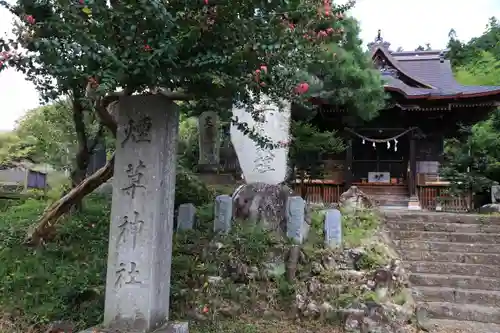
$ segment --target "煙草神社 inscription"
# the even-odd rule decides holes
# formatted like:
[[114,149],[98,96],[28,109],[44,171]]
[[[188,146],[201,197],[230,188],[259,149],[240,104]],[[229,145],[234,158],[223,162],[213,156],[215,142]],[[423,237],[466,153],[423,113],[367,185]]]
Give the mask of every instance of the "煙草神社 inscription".
[[115,288],[119,288],[124,285],[137,284],[141,284],[141,281],[137,280],[140,273],[135,262],[131,262],[127,264],[123,262],[120,262],[118,270],[117,268],[116,273]]
[[136,189],[139,188],[146,189],[146,185],[142,183],[142,179],[144,175],[141,171],[145,169],[146,167],[143,161],[139,160],[138,164],[135,166],[132,164],[128,164],[126,171],[129,181],[129,185],[121,189],[131,196],[133,200],[135,197]]
[[120,231],[117,242],[117,247],[122,240],[124,244],[127,243],[128,236],[131,236],[132,240],[132,249],[135,250],[137,237],[140,233],[142,231],[142,227],[145,221],[139,219],[139,213],[136,211],[134,211],[134,217],[132,221],[126,214],[123,218],[123,223],[119,225]]
[[178,108],[171,100],[159,95],[120,97],[117,106],[117,135],[111,216],[104,316],[103,325],[106,329],[123,332],[152,332],[168,322],[169,316],[170,282],[176,163],[179,116]]
[[136,143],[142,142],[146,142],[151,143],[151,137],[150,133],[152,126],[152,122],[151,118],[147,116],[143,116],[136,120],[130,118],[126,127],[124,131],[125,137],[121,144],[123,148],[129,140],[131,140]]

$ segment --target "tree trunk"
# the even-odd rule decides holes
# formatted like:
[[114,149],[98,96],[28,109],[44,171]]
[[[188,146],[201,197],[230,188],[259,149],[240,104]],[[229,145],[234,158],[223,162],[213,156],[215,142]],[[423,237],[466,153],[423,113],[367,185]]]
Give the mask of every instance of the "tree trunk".
[[[74,168],[71,173],[71,187],[76,188],[85,178],[89,162],[90,155],[83,113],[84,109],[80,99],[80,96],[75,89],[73,92],[73,116],[78,146],[78,151],[76,155]],[[76,200],[73,204],[76,209],[80,210],[82,206],[81,200]]]
[[[75,166],[71,173],[71,188],[75,188],[79,186],[87,176],[87,171],[93,151],[95,147],[101,138],[104,130],[103,125],[101,124],[98,131],[93,139],[89,141],[84,120],[84,108],[78,91],[74,90],[73,93],[73,118],[78,146],[78,152],[75,159]],[[74,202],[73,205],[79,211],[82,207],[82,203],[81,199]]]
[[37,223],[30,233],[29,231],[24,244],[37,246],[42,244],[44,241],[49,240],[54,233],[54,226],[62,215],[70,211],[75,202],[79,202],[87,195],[91,193],[101,185],[107,181],[113,176],[114,168],[114,156],[107,162],[105,166],[89,177],[83,180],[78,186],[74,188],[67,194],[49,207],[44,213]]

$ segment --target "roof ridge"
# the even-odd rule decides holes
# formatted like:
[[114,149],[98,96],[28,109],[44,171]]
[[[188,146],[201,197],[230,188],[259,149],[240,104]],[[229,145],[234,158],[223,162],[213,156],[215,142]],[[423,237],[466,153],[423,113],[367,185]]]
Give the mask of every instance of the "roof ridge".
[[395,69],[396,69],[404,75],[419,84],[427,88],[431,89],[435,89],[436,88],[426,82],[417,78],[416,78],[408,73],[398,64],[398,60],[394,57],[386,50],[380,46],[376,46],[373,51],[372,56],[373,60],[378,51],[382,52],[383,54]]

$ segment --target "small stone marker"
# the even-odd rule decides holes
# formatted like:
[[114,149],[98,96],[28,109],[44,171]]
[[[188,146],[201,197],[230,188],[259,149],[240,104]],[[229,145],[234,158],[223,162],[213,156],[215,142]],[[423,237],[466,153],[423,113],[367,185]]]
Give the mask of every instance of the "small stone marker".
[[112,206],[109,242],[104,316],[103,327],[109,331],[132,332],[150,332],[164,326],[169,319],[169,306],[174,200],[176,172],[176,157],[179,117],[178,107],[171,101],[160,95],[130,96],[120,98],[118,106],[118,124],[114,171]]
[[215,198],[214,225],[214,232],[218,232],[227,233],[231,230],[232,216],[232,198],[227,195],[220,195]]
[[177,220],[177,230],[189,230],[193,229],[196,217],[196,207],[191,203],[187,203],[179,205],[178,209]]
[[342,217],[340,211],[336,209],[330,209],[325,211],[324,224],[325,246],[331,248],[340,247],[342,244]]
[[302,244],[306,237],[307,229],[307,224],[305,221],[305,201],[299,196],[293,196],[288,198],[286,207],[287,227],[287,237],[293,239],[297,244]]

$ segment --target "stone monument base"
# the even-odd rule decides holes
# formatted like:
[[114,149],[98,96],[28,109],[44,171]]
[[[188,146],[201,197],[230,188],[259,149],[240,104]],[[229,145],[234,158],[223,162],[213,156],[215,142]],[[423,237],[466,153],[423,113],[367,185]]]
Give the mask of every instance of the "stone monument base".
[[197,167],[198,172],[202,174],[205,174],[218,173],[219,169],[219,168],[217,164],[198,164]]
[[[174,322],[166,325],[150,333],[189,333],[188,322]],[[105,333],[114,332],[114,330],[111,330],[103,328],[89,328],[89,329],[82,331],[79,332],[82,333]],[[143,332],[131,331],[125,332],[121,331],[120,333],[145,333]]]

